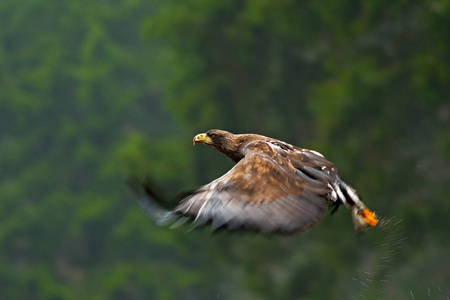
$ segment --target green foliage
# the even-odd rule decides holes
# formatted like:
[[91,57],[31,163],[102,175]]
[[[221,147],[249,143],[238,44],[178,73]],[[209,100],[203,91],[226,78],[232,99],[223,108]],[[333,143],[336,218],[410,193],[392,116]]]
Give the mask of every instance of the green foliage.
[[[0,299],[327,299],[338,298],[397,299],[442,298],[449,295],[450,270],[448,232],[448,193],[450,150],[450,69],[448,35],[450,24],[448,1],[280,1],[253,0],[241,1],[172,0],[168,1],[5,1],[0,2],[0,238]],[[350,222],[344,209],[309,232],[295,237],[257,237],[246,235],[212,235],[206,230],[187,232],[154,226],[139,210],[124,182],[128,174],[150,175],[166,195],[174,197],[177,191],[190,190],[223,174],[233,165],[224,157],[208,148],[191,147],[193,135],[213,127],[237,132],[256,132],[320,151],[336,163],[345,178],[381,216],[403,220],[398,225],[377,230],[355,239]]]

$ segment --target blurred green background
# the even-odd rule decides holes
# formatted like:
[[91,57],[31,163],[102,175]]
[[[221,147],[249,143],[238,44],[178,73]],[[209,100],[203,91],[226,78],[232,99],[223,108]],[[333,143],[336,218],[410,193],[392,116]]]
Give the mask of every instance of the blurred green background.
[[[450,1],[248,0],[125,0],[121,1],[1,0],[0,11],[0,299],[396,299],[448,299],[450,295],[450,198]],[[353,233],[349,214],[343,209],[303,235],[291,237],[265,237],[241,234],[210,234],[208,229],[190,231],[158,227],[143,215],[124,182],[127,174],[150,175],[171,199],[178,191],[195,189],[225,173],[233,165],[224,155],[206,147],[192,147],[192,137],[214,127],[238,133],[259,133],[322,152],[337,165],[347,182],[356,188],[370,207],[391,223],[358,238]]]

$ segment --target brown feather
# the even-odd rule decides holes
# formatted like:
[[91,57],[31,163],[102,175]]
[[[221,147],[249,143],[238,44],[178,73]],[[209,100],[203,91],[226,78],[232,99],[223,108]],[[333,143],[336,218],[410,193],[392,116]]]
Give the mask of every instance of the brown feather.
[[[203,187],[181,202],[179,206],[174,210],[175,214],[192,217],[197,225],[201,225],[210,222],[217,227],[224,227],[230,229],[244,229],[267,233],[275,232],[292,233],[304,230],[315,224],[325,216],[329,200],[327,196],[331,191],[328,182],[321,179],[313,178],[301,171],[305,166],[315,168],[324,166],[331,168],[332,164],[320,156],[277,140],[258,135],[250,134],[233,135],[227,132],[212,130],[206,133],[212,139],[212,144],[207,144],[226,155],[237,163],[228,173]],[[326,174],[329,178],[331,181],[333,175]]]
[[[319,153],[309,150],[296,147],[281,141],[254,134],[240,134],[236,135],[220,130],[211,130],[202,135],[202,142],[226,155],[236,163],[232,169],[221,177],[202,187],[186,198],[171,212],[169,216],[187,217],[193,219],[196,226],[211,223],[213,229],[223,228],[231,230],[241,229],[265,233],[282,233],[287,234],[300,232],[316,224],[323,218],[330,203],[335,203],[336,209],[341,203],[352,210],[356,230],[360,231],[369,226],[365,223],[366,217],[358,213],[365,207],[353,189],[342,181],[335,166]],[[194,138],[194,142],[200,142]]]

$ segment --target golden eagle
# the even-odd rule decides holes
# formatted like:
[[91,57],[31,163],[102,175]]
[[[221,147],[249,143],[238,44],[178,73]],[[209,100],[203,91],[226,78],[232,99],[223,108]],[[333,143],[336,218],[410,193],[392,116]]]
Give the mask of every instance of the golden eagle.
[[336,167],[321,154],[312,150],[303,149],[275,139],[255,134],[233,134],[226,131],[213,129],[194,137],[193,144],[201,143],[209,146],[223,153],[237,164],[221,177],[200,188],[185,198],[171,211],[163,209],[155,203],[155,195],[148,185],[140,186],[144,196],[141,200],[150,216],[162,222],[174,222],[184,220],[192,220],[194,225],[211,224],[212,229],[243,230],[268,234],[272,233],[291,234],[304,231],[319,222],[325,215],[329,204],[334,206],[333,213],[341,204],[350,209],[355,229],[358,233],[376,225],[378,221],[375,213],[367,209],[354,190],[342,180]]

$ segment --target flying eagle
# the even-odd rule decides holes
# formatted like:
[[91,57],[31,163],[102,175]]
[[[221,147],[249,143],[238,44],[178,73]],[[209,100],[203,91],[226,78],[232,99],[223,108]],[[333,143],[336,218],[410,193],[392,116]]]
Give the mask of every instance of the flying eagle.
[[233,134],[226,131],[213,129],[195,136],[193,140],[194,145],[199,143],[207,145],[223,153],[237,164],[221,177],[200,188],[182,200],[171,212],[156,204],[154,192],[147,185],[141,186],[142,193],[141,204],[143,204],[150,216],[164,223],[191,220],[194,225],[211,224],[212,229],[243,230],[268,234],[273,233],[290,234],[302,232],[318,223],[326,214],[328,206],[334,206],[333,213],[341,204],[350,210],[356,232],[361,232],[368,228],[376,226],[378,220],[374,212],[370,211],[359,198],[355,190],[342,180],[336,167],[321,154],[312,150],[303,149],[275,139],[255,134]]

